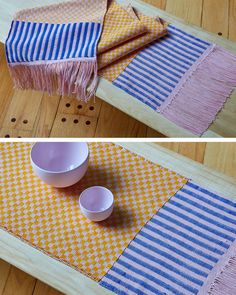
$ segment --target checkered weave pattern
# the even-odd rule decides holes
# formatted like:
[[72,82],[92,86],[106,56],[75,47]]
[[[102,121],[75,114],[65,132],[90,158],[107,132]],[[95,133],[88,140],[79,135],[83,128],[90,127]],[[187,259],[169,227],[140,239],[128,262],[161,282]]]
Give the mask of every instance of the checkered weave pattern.
[[98,46],[98,65],[99,69],[103,68],[107,66],[116,60],[120,59],[122,56],[126,55],[131,51],[135,50],[134,44],[132,41],[136,38],[141,38],[144,33],[147,33],[148,30],[144,24],[140,22],[138,18],[135,14],[132,7],[124,7],[117,4],[116,1],[111,1],[110,5],[107,12],[104,22],[103,32]]
[[115,1],[112,1],[109,6],[105,17],[103,30],[100,42],[98,48],[98,54],[103,53],[128,40],[147,32],[145,25],[141,23],[135,14],[132,7],[127,8],[127,10],[122,6],[118,5]]
[[22,10],[15,15],[15,19],[22,21],[37,22],[54,23],[61,24],[70,22],[73,23],[77,23],[78,21],[83,22],[103,22],[103,17],[106,12],[107,6],[107,0],[74,0],[76,1],[63,2],[59,4],[54,4],[41,7],[34,7],[36,8]]
[[[107,52],[103,54],[98,56],[99,71],[99,75],[103,77],[112,82],[119,76],[136,56],[137,54],[141,52],[144,47],[154,41],[159,39],[164,36],[168,34],[167,27],[167,23],[158,18],[149,17],[139,12],[134,11],[134,10],[130,5],[126,8],[128,13],[128,17],[133,19],[135,14],[138,21],[146,28],[146,32],[143,34],[132,38],[120,46],[118,46]],[[104,28],[109,25],[104,22]]]
[[[8,231],[55,258],[64,262],[96,280],[101,279],[107,272],[144,225],[187,181],[186,179],[169,170],[148,162],[141,157],[133,154],[116,145],[108,143],[90,143],[90,165],[86,176],[75,186],[65,189],[55,189],[45,184],[33,173],[29,159],[31,143],[1,143],[1,178],[2,182],[1,193],[1,204],[0,225]],[[94,185],[100,185],[105,186],[113,191],[115,200],[115,208],[111,217],[106,221],[99,223],[89,222],[80,212],[78,200],[80,194],[84,189]]]

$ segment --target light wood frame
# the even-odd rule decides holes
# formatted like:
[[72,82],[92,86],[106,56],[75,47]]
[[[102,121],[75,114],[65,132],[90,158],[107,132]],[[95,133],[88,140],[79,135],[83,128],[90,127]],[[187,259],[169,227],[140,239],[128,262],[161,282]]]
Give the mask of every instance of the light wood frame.
[[[97,92],[97,96],[108,103],[138,120],[157,131],[169,137],[190,137],[195,138],[197,136],[186,130],[176,125],[159,114],[146,105],[112,84],[112,83],[102,78],[100,78],[99,86]],[[184,30],[207,41],[215,43],[227,49],[236,54],[236,47],[235,43],[211,33],[205,31],[182,20],[175,17],[164,11],[138,0],[130,0],[131,4],[140,11],[148,15],[157,15],[172,23],[177,25]],[[1,21],[0,30],[0,41],[4,42],[6,39],[14,13],[18,10],[35,6],[35,0],[29,0],[21,1],[15,0],[0,0],[0,7],[4,7],[0,11],[0,17]],[[219,122],[224,131],[216,128],[210,128],[204,133],[202,137],[222,137],[222,134],[233,134],[232,125],[228,131],[226,122]],[[236,90],[232,93],[229,106],[229,99],[225,106],[231,121],[234,114],[232,116],[232,109],[236,109]],[[39,5],[44,5],[52,3],[52,0],[41,0]],[[121,4],[125,4],[128,0],[116,0]],[[53,3],[57,2],[61,2],[61,0],[53,0]],[[236,113],[235,115],[235,125],[236,123]]]
[[[96,282],[90,279],[84,275],[64,264],[52,258],[9,234],[6,231],[0,230],[0,258],[28,273],[64,293],[72,295],[77,295],[81,294],[86,295],[112,294],[111,292],[103,288]],[[180,155],[152,143],[118,143],[123,147],[153,162],[175,171],[182,175],[191,179],[197,183],[228,198],[236,199],[236,184],[233,178],[228,177]]]

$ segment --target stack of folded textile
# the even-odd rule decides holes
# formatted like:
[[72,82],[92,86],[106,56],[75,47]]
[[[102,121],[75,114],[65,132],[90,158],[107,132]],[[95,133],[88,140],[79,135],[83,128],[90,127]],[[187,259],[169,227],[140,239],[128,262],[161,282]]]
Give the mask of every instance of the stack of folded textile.
[[149,44],[153,41],[159,39],[167,34],[167,24],[160,19],[159,18],[149,17],[135,11],[131,5],[125,7],[118,5],[115,1],[111,1],[105,19],[103,31],[98,47],[98,63],[101,75],[111,80],[113,80],[110,75],[112,75],[113,69],[116,69],[116,74],[113,78],[120,74],[144,46]]
[[9,67],[16,87],[23,89],[33,89],[70,96],[75,95],[79,99],[86,102],[94,96],[97,88],[98,74],[110,81],[115,85],[181,127],[188,130],[197,135],[201,135],[215,119],[217,114],[223,107],[225,102],[236,85],[236,56],[222,48],[191,35],[157,17],[149,17],[133,9],[131,5],[123,6],[117,4],[115,0],[95,0],[75,0],[44,7],[24,10],[17,13],[14,19],[6,44],[6,50]]
[[[100,69],[105,69],[129,54],[129,58],[122,66],[123,70],[134,57],[134,52],[151,42],[167,34],[166,25],[158,19],[137,15],[131,6],[123,7],[117,4],[114,0],[110,1],[107,8],[107,1],[94,1],[89,0],[85,2],[80,0],[20,11],[15,16],[6,44],[6,50],[10,71],[17,88],[41,90],[62,95],[71,95],[76,94],[77,98],[82,100],[87,101],[95,94],[97,82],[97,63]],[[108,72],[104,71],[100,73],[107,77]],[[120,69],[117,74],[121,73]]]

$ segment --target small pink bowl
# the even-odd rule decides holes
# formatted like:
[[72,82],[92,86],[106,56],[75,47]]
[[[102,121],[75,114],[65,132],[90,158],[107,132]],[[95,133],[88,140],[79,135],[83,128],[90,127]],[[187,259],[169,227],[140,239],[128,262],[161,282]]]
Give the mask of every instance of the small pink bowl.
[[97,221],[102,221],[106,219],[112,214],[114,205],[114,199],[113,195],[111,191],[104,187],[99,186],[95,186],[87,189],[82,192],[79,199],[80,208],[85,217],[86,217],[92,221],[99,222]]

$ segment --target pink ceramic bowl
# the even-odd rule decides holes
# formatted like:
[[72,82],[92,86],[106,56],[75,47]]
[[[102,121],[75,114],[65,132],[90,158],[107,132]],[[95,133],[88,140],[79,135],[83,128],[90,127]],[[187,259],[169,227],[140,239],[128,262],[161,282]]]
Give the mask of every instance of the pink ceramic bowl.
[[112,214],[114,205],[114,199],[113,195],[111,191],[104,187],[99,186],[95,186],[87,189],[82,192],[79,200],[80,208],[83,214],[89,219],[96,222],[105,220],[106,219]]
[[60,188],[70,186],[78,182],[85,174],[88,168],[89,160],[89,149],[87,143],[73,142],[44,142],[34,144],[31,150],[31,161],[33,169],[36,175],[38,175],[41,180],[52,186]]

